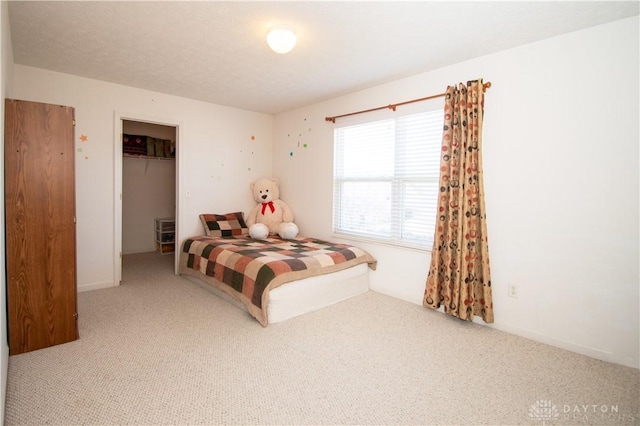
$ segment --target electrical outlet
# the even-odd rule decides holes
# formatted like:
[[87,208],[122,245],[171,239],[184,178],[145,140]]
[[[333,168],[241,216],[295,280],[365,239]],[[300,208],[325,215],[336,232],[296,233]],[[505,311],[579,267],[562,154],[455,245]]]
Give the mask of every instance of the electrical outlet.
[[518,288],[515,284],[511,283],[508,286],[508,296],[513,298],[517,298],[519,297],[519,293]]

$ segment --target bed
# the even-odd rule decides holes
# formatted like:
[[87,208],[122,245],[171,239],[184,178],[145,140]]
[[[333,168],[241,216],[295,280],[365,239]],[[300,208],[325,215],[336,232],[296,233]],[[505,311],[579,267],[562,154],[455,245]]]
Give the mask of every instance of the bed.
[[247,235],[242,213],[232,213],[224,215],[199,215],[208,235],[194,236],[185,240],[180,248],[179,271],[181,275],[197,279],[241,304],[264,327],[350,298],[369,290],[368,273],[376,268],[376,260],[367,252],[357,247],[306,237],[285,240],[271,236],[263,240],[253,239]]

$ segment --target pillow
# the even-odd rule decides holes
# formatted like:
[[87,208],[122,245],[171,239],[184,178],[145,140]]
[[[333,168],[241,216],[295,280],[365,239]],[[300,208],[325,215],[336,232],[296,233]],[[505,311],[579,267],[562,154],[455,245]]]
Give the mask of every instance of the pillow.
[[227,237],[245,235],[249,234],[247,226],[243,218],[243,212],[235,212],[222,215],[214,214],[202,214],[199,216],[207,236],[218,237]]

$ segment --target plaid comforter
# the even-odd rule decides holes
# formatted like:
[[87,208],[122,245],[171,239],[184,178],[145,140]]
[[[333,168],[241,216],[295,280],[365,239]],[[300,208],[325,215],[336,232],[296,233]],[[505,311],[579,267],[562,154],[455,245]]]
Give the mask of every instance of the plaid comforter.
[[194,276],[220,289],[244,303],[252,315],[264,326],[268,324],[266,309],[268,301],[269,290],[285,283],[309,277],[333,272],[366,262],[372,270],[376,268],[376,261],[372,256],[357,247],[329,242],[312,238],[300,238],[289,240],[284,240],[277,238],[268,238],[264,240],[257,240],[244,236],[221,238],[198,236],[185,240],[180,257],[180,274]]

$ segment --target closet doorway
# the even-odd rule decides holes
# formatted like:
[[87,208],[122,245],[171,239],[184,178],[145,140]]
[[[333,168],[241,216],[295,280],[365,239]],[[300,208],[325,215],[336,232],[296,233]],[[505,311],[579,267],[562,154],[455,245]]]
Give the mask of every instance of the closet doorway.
[[[179,224],[178,146],[180,125],[166,122],[116,114],[116,134],[118,138],[116,157],[115,238],[114,269],[115,285],[119,285],[122,278],[122,260],[124,255],[139,253],[155,252],[160,256],[173,256],[177,272],[177,247]],[[175,228],[173,235],[164,232],[161,237],[163,244],[157,244],[156,219],[162,219],[163,232],[173,219]],[[174,242],[173,246],[167,243],[166,237],[172,238]]]

